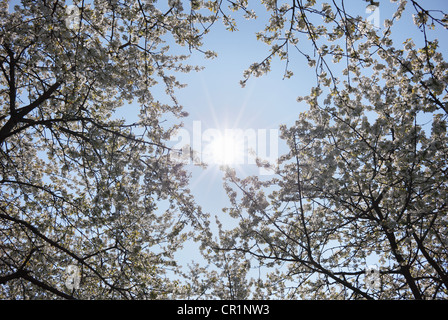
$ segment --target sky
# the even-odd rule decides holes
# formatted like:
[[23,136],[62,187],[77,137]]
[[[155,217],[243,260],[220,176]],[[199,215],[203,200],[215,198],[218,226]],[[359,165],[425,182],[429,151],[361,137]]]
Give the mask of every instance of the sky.
[[[225,129],[230,129],[233,133],[237,129],[246,130],[257,135],[257,147],[261,140],[258,135],[266,134],[265,139],[268,146],[270,145],[271,130],[277,131],[280,124],[291,125],[305,106],[297,103],[296,99],[299,94],[307,94],[312,85],[313,74],[311,69],[307,67],[300,69],[298,77],[283,80],[284,64],[274,61],[272,71],[268,76],[250,79],[243,89],[239,82],[243,77],[243,71],[253,63],[263,60],[269,53],[269,47],[257,40],[255,33],[263,29],[267,16],[261,16],[256,20],[244,20],[238,12],[234,17],[237,21],[238,31],[232,32],[228,31],[218,22],[204,40],[204,48],[216,51],[219,56],[212,60],[204,60],[201,54],[192,54],[191,63],[205,66],[203,71],[179,76],[180,80],[189,85],[177,93],[177,98],[189,115],[183,122],[192,139],[198,139],[192,127],[201,125],[203,135],[202,151],[208,156],[206,130],[211,129],[219,130],[224,135]],[[213,214],[219,214],[228,201],[222,186],[222,173],[219,168],[219,164],[211,161],[205,170],[193,165],[186,166],[192,171],[191,189],[200,205],[207,211]],[[242,175],[259,174],[259,169],[253,164],[249,164],[249,158],[245,156],[244,162],[234,166]],[[277,139],[279,155],[287,151],[284,142]],[[306,66],[306,59],[294,53],[296,59]],[[263,13],[265,9],[261,6],[259,12]],[[265,154],[270,155],[269,149]]]

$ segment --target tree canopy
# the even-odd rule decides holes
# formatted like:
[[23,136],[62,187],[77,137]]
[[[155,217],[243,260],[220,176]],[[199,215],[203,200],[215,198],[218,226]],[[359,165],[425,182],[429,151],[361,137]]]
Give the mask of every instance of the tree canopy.
[[[23,1],[8,14],[7,2],[3,1],[1,11],[1,127],[0,132],[1,154],[1,268],[2,298],[47,298],[57,296],[68,298],[153,298],[171,296],[177,287],[165,274],[177,265],[172,256],[190,234],[184,230],[189,225],[198,226],[207,223],[204,216],[189,194],[186,173],[179,165],[170,160],[165,141],[175,126],[167,127],[163,122],[168,113],[177,118],[186,116],[174,95],[175,89],[182,86],[173,75],[177,72],[188,72],[196,68],[182,63],[187,56],[172,54],[166,43],[168,34],[179,44],[187,45],[192,50],[199,49],[201,34],[206,30],[196,27],[208,25],[214,17],[185,14],[177,3],[163,11],[149,1],[129,1],[125,3],[114,1],[100,1],[69,7],[62,1]],[[80,290],[69,292],[63,287],[66,266],[77,265],[82,271],[82,285]],[[114,111],[133,101],[138,103],[138,121],[131,123],[114,116]],[[151,94],[151,89],[158,83],[163,84],[173,104],[164,104]]]
[[[20,299],[78,298],[82,299],[245,298],[362,299],[446,299],[448,290],[447,241],[448,137],[446,132],[448,111],[448,68],[434,32],[446,32],[448,15],[437,8],[425,8],[423,1],[390,1],[395,5],[394,14],[379,23],[353,14],[345,0],[320,3],[314,0],[261,0],[266,12],[253,12],[247,0],[227,1],[127,1],[105,0],[79,1],[72,5],[56,0],[21,1],[12,11],[3,0],[0,9],[0,173],[0,297]],[[189,175],[185,166],[174,159],[167,141],[188,114],[176,98],[176,91],[185,85],[176,80],[176,73],[198,71],[201,67],[188,65],[188,53],[198,52],[211,59],[217,54],[204,48],[201,41],[219,20],[232,32],[238,27],[233,12],[254,20],[259,13],[270,16],[269,23],[255,36],[269,47],[264,59],[249,65],[240,82],[243,87],[251,78],[269,74],[273,58],[285,61],[284,77],[294,80],[292,50],[300,53],[315,72],[316,84],[308,95],[297,100],[307,104],[307,110],[297,115],[295,125],[279,127],[289,150],[275,163],[256,162],[274,173],[266,178],[257,176],[241,177],[230,167],[225,168],[224,186],[231,205],[222,212],[236,220],[236,228],[224,228],[218,217],[213,228],[210,214],[203,211],[189,190]],[[190,239],[198,242],[206,265],[192,264],[187,271],[176,260],[174,254]],[[396,42],[394,28],[401,20],[409,20],[421,37]],[[116,110],[138,104],[138,121],[130,122],[116,116]],[[157,86],[163,86],[171,104],[152,94]],[[373,13],[382,5],[359,0]],[[255,268],[266,270],[263,277],[251,274]]]

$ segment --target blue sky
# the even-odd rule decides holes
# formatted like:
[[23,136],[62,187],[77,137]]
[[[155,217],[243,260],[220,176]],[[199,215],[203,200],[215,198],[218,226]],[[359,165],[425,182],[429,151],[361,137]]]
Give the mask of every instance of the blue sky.
[[[308,68],[304,57],[294,54],[296,59],[301,61],[305,67],[300,70],[300,76],[290,79],[283,80],[284,64],[275,62],[269,76],[250,79],[244,89],[238,82],[243,79],[243,71],[248,68],[250,64],[263,60],[269,53],[269,48],[264,44],[256,40],[255,33],[263,29],[267,16],[260,17],[256,20],[246,20],[238,13],[234,16],[238,23],[238,31],[232,32],[227,31],[220,23],[215,24],[210,33],[205,37],[204,48],[216,51],[219,56],[212,60],[204,60],[200,54],[192,54],[191,63],[204,66],[205,70],[180,76],[181,81],[188,83],[187,87],[179,91],[177,95],[180,102],[189,114],[188,118],[184,119],[185,128],[192,132],[193,121],[201,121],[203,131],[208,128],[225,129],[251,129],[257,132],[264,129],[277,129],[280,124],[292,124],[299,112],[304,110],[305,106],[297,103],[296,99],[299,94],[307,94],[313,83],[312,69]],[[222,208],[227,204],[227,197],[222,186],[221,174],[218,165],[212,164],[205,170],[191,165],[187,166],[192,172],[191,188],[201,206],[213,215],[220,213]],[[257,174],[258,170],[255,165],[245,164],[238,166],[242,174]],[[279,154],[285,152],[284,144],[279,140]],[[263,13],[263,7],[259,12]]]

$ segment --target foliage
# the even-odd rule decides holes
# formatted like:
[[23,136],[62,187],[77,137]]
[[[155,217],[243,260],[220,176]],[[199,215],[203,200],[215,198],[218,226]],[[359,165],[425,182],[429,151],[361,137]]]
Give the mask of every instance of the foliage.
[[[201,51],[201,38],[216,17],[185,12],[177,1],[165,9],[157,7],[154,1],[128,1],[124,2],[100,0],[69,7],[62,1],[30,1],[24,0],[9,13],[7,2],[2,1],[0,16],[1,101],[0,120],[1,179],[0,210],[0,278],[2,298],[100,298],[104,299],[159,298],[176,296],[177,284],[170,275],[179,273],[173,255],[192,234],[193,229],[207,226],[206,216],[195,203],[188,189],[188,174],[180,165],[171,161],[165,142],[178,125],[168,127],[163,124],[168,116],[180,118],[186,115],[174,96],[175,89],[184,86],[175,79],[175,73],[200,69],[183,63],[187,56],[172,53],[167,42]],[[82,272],[82,284],[79,290],[68,290],[64,285],[68,265],[76,265]],[[129,123],[115,116],[120,107],[131,108],[137,104],[138,121]],[[150,94],[158,84],[163,86],[172,103],[167,104]]]

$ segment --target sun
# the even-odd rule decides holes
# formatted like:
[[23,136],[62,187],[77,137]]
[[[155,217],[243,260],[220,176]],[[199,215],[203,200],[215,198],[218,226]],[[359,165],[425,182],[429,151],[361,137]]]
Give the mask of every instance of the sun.
[[238,164],[242,161],[242,157],[243,153],[242,148],[241,141],[234,136],[230,134],[221,134],[212,140],[208,146],[208,151],[210,158],[211,162],[222,165],[233,165]]

